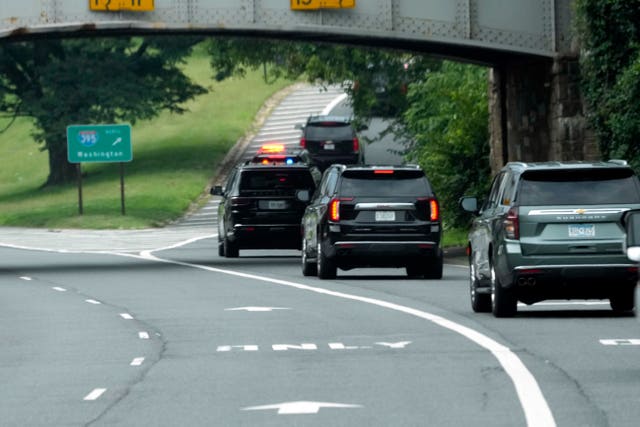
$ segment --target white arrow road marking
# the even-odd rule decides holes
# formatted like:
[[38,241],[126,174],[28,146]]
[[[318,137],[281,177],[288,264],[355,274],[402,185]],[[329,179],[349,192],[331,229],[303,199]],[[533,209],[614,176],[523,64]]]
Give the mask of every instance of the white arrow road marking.
[[297,401],[295,402],[285,402],[277,404],[257,406],[242,408],[246,411],[266,410],[277,409],[279,414],[284,415],[309,414],[317,414],[321,408],[361,408],[361,405],[321,402],[303,401]]
[[269,312],[275,310],[290,310],[290,308],[276,307],[262,307],[248,306],[250,307],[246,307],[228,308],[224,310],[227,311],[237,311],[258,312]]
[[609,346],[633,346],[640,345],[640,339],[601,339],[600,342],[602,345]]

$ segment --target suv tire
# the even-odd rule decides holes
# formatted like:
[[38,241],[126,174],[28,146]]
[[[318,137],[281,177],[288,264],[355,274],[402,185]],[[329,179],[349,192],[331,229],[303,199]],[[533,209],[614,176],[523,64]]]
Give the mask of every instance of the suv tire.
[[504,288],[500,282],[495,271],[495,267],[491,263],[491,301],[492,311],[495,317],[513,317],[517,311],[517,300],[513,290]]
[[317,248],[317,274],[320,279],[335,279],[337,276],[337,267],[334,261],[326,256],[322,251],[322,245],[319,239],[318,241]]
[[220,257],[224,257],[225,256],[225,252],[224,243],[223,241],[218,241],[218,254]]
[[487,313],[492,311],[491,295],[489,294],[478,293],[479,282],[475,275],[475,267],[470,257],[469,262],[469,266],[470,276],[469,280],[470,284],[470,295],[471,305],[474,312],[482,312]]
[[630,285],[625,285],[616,291],[610,298],[610,305],[612,309],[616,312],[622,313],[627,312],[633,312],[635,308],[635,284]]
[[224,239],[224,255],[229,258],[237,258],[239,255],[239,250],[236,244],[232,242],[226,237]]
[[302,254],[301,258],[302,266],[302,272],[303,276],[316,276],[318,273],[317,267],[317,263],[311,262],[308,261],[307,250],[307,244],[306,239],[302,238]]

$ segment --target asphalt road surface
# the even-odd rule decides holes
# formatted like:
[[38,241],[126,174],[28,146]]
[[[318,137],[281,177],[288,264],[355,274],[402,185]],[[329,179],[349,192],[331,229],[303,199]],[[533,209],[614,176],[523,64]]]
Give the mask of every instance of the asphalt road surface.
[[468,268],[456,258],[446,258],[443,280],[409,280],[401,269],[357,269],[339,273],[335,281],[302,276],[298,251],[242,251],[236,260],[217,257],[216,226],[195,225],[137,232],[0,229],[0,426],[556,426],[637,426],[640,422],[640,325],[636,317],[614,315],[605,301],[551,301],[520,308],[516,318],[504,319],[471,312],[468,294]]

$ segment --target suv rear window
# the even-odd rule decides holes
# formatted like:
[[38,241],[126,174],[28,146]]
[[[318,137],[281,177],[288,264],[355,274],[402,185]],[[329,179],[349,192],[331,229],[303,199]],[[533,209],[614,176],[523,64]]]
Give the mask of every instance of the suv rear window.
[[518,193],[518,204],[523,206],[542,205],[589,205],[627,203],[640,203],[640,197],[637,185],[637,179],[630,169],[581,169],[579,170],[551,171],[535,171],[525,172],[522,177],[522,181]]
[[338,140],[350,139],[353,138],[353,131],[350,124],[342,122],[320,122],[316,123],[309,123],[305,129],[305,137],[310,140],[322,139],[331,140],[331,139]]
[[280,171],[268,170],[260,170],[256,171],[243,171],[240,181],[240,191],[290,189],[314,189],[315,187],[311,173],[306,170],[284,170]]
[[395,171],[391,174],[377,173],[373,171],[345,171],[341,182],[340,193],[345,196],[382,196],[386,197],[397,196],[414,196],[427,195],[431,193],[428,183],[422,171]]

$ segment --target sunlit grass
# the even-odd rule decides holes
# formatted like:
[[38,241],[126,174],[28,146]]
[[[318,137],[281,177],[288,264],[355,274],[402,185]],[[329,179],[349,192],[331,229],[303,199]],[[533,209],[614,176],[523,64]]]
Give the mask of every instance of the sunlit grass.
[[[74,184],[51,188],[41,188],[48,175],[48,157],[31,138],[31,122],[26,119],[17,120],[0,138],[0,225],[58,228],[139,228],[161,226],[179,217],[202,196],[209,181],[217,174],[219,165],[226,153],[250,127],[256,113],[268,97],[292,82],[280,81],[270,85],[263,82],[261,72],[249,72],[245,78],[231,78],[222,82],[213,81],[208,57],[201,53],[193,56],[186,68],[187,73],[202,85],[210,89],[209,93],[186,104],[189,112],[182,115],[163,113],[154,120],[137,123],[132,129],[133,161],[125,164],[125,198],[126,216],[121,216],[120,181],[119,165],[115,163],[83,164],[83,199],[84,215],[78,215],[78,187]],[[9,120],[0,118],[0,130],[5,127]]]

